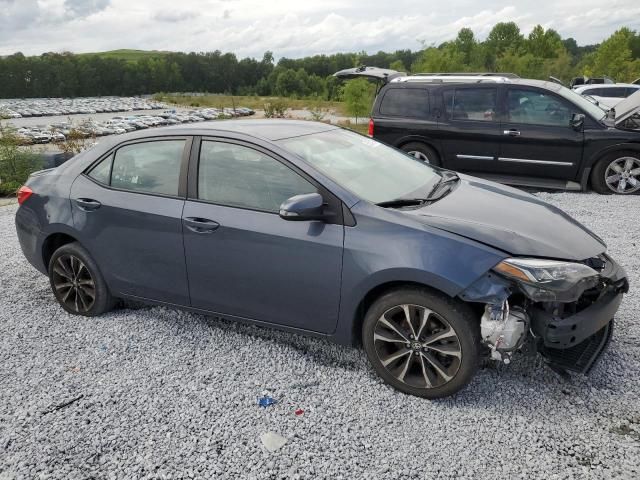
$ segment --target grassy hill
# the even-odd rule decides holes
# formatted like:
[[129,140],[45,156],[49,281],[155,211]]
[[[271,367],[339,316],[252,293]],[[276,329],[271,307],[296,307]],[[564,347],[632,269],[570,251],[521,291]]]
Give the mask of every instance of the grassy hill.
[[128,61],[134,62],[146,57],[155,57],[164,55],[171,52],[164,51],[152,50],[149,51],[145,50],[123,49],[102,52],[83,53],[77,55],[84,56],[98,56],[104,58],[109,58],[122,59]]

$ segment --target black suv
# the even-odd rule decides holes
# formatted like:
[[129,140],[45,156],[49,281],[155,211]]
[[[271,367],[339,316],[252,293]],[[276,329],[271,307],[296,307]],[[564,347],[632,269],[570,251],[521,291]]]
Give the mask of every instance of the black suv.
[[519,78],[513,75],[481,75],[421,74],[409,76],[399,72],[371,67],[359,67],[336,72],[338,78],[368,77],[380,82],[369,125],[369,135],[432,164],[513,185],[572,190],[586,190],[589,186],[601,193],[633,194],[640,190],[640,92],[630,96],[610,111],[605,111],[584,97],[557,83]]

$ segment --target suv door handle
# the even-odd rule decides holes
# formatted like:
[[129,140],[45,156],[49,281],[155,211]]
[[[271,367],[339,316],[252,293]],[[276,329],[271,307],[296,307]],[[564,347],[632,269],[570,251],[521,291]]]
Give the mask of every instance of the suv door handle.
[[183,219],[184,225],[190,230],[196,233],[211,233],[215,231],[220,225],[219,223],[212,220],[198,217],[187,217]]
[[510,129],[508,130],[504,130],[503,133],[504,135],[513,136],[520,136],[521,134],[521,132],[515,129]]
[[75,201],[79,208],[85,211],[93,211],[98,209],[102,204],[98,201],[93,199],[87,198],[76,198]]

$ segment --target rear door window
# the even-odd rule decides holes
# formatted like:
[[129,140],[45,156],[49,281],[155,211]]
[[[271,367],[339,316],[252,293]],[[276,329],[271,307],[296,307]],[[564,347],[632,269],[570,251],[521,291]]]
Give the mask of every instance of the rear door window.
[[487,88],[460,88],[462,89],[449,90],[445,91],[443,95],[447,117],[454,120],[492,121],[496,121],[496,107],[497,89]]
[[407,117],[414,118],[427,118],[429,113],[429,97],[427,89],[417,88],[390,88],[385,93],[380,106],[380,112],[382,115]]
[[132,144],[122,147],[116,151],[113,163],[111,182],[112,187],[126,190],[174,196],[178,195],[179,182],[181,161],[186,140],[164,140]]
[[106,158],[101,161],[88,172],[88,175],[96,181],[100,183],[108,186],[110,182],[111,168],[113,157],[113,153]]

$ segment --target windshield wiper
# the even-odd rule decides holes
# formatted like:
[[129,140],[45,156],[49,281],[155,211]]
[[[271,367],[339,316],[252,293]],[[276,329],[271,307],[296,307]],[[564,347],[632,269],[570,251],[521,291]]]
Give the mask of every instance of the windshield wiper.
[[431,190],[426,198],[399,198],[387,201],[376,203],[376,205],[385,208],[397,208],[409,206],[421,206],[429,202],[433,202],[442,198],[452,190],[443,188],[459,181],[459,177],[455,172],[447,171],[443,171],[441,177]]
[[445,194],[449,193],[450,189],[444,189],[445,186],[450,185],[459,181],[459,176],[455,172],[447,171],[443,171],[441,179],[436,183],[429,194],[425,200],[430,201],[436,200],[442,198]]
[[428,199],[416,198],[399,198],[391,200],[377,203],[375,205],[385,208],[391,208],[409,206],[418,206],[424,204]]

